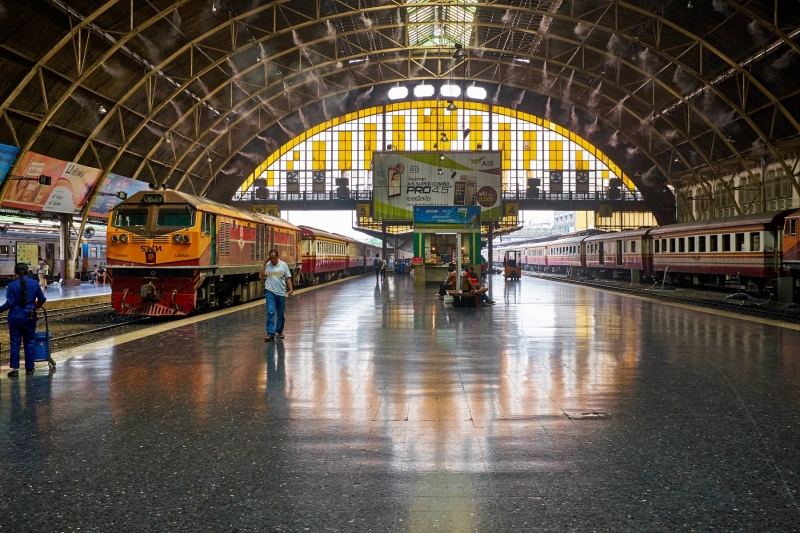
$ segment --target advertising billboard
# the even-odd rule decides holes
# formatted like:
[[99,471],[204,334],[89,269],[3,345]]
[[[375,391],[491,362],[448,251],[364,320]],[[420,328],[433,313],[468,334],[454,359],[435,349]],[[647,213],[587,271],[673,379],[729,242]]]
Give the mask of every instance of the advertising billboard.
[[0,185],[6,177],[8,172],[12,166],[20,150],[18,147],[2,144],[0,142]]
[[[38,211],[74,214],[79,213],[102,170],[56,159],[29,151],[23,158],[18,167],[21,179],[12,184],[7,189],[2,202],[3,207],[40,212]],[[38,182],[38,178],[43,175],[51,177],[51,185],[45,185]]]
[[501,197],[502,175],[500,152],[475,151],[471,152],[375,152],[373,159],[374,206],[373,215],[374,220],[413,220],[414,206],[480,206],[482,220],[497,220],[501,218]]
[[143,190],[147,190],[149,187],[147,183],[130,178],[109,173],[104,182],[100,190],[101,194],[97,196],[90,210],[90,216],[102,218],[108,218],[111,209],[123,201],[114,195],[120,192],[124,192],[129,196]]
[[460,232],[480,232],[481,228],[481,206],[454,206],[428,207],[414,206],[413,215],[414,231],[429,229],[434,230],[460,230]]

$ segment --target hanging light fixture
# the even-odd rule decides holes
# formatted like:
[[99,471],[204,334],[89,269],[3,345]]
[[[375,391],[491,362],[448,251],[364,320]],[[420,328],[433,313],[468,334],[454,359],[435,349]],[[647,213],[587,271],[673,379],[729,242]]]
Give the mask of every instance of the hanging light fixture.
[[440,140],[440,142],[449,142],[449,140],[446,134],[446,133],[443,132],[441,135]]
[[445,159],[445,155],[442,153],[440,153],[439,158],[442,161],[446,160]]
[[212,162],[212,160],[210,156],[211,155],[207,155],[207,162],[210,163]]
[[456,42],[455,46],[456,50],[452,57],[454,58],[452,59],[461,59],[465,57],[465,53],[461,44]]
[[471,133],[471,129],[469,128],[467,128],[463,130],[463,139],[466,139],[469,135]]
[[107,110],[102,104],[98,104],[98,114],[103,115],[107,114],[108,111]]
[[439,168],[437,172],[438,175],[443,175],[443,172],[442,168]]
[[457,109],[456,105],[455,105],[453,100],[448,100],[448,105],[446,109],[451,112],[456,111]]

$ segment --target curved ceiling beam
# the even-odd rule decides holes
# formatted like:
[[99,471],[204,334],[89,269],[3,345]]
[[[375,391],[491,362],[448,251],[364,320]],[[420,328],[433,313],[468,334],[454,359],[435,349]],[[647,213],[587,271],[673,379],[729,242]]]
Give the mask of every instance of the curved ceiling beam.
[[[356,11],[338,13],[330,16],[317,19],[308,18],[305,23],[288,27],[266,36],[258,41],[260,42],[266,42],[278,35],[284,35],[296,30],[319,24],[320,25],[326,22],[352,16]],[[289,0],[283,0],[259,7],[248,12],[241,14],[216,28],[207,32],[200,38],[194,41],[198,41],[208,37],[210,35],[228,27],[230,21],[240,21],[258,12],[273,8],[276,8]],[[587,46],[581,42],[562,38],[555,35],[548,35],[547,37],[561,40],[573,46],[584,46],[596,53],[603,55],[609,55],[616,60],[620,58],[614,54],[609,54],[607,50],[602,50]],[[360,28],[348,32],[346,36],[361,33],[371,33],[374,31],[386,29],[395,29],[400,26],[409,26],[405,24],[400,24],[386,25],[378,27]],[[538,14],[550,16],[555,15],[546,11],[495,4],[481,7],[502,8],[508,8],[532,14]],[[257,45],[253,41],[244,46],[234,51],[230,55],[240,54]],[[361,9],[358,13],[382,12],[388,9],[387,7],[378,7],[374,8]],[[586,22],[586,25],[590,26],[602,31],[614,33],[614,31],[603,26]],[[622,61],[625,65],[638,71],[642,75],[647,76],[655,80],[650,74],[642,71],[627,61]],[[726,142],[725,136],[717,132],[723,143],[726,143],[731,153],[737,154],[738,153],[730,144]],[[669,90],[675,97],[680,99],[680,95],[669,89],[669,86],[658,80],[660,86]],[[521,28],[516,28],[515,31],[533,34],[538,36],[538,32]],[[148,155],[148,160],[159,147],[162,141],[159,140]],[[504,25],[488,24],[478,24],[483,27],[492,27],[505,29]],[[304,44],[316,44],[322,41],[330,40],[333,37],[326,37],[326,38]],[[216,62],[214,66],[218,66],[225,61],[231,56],[226,56]],[[206,69],[206,71],[195,76],[193,76],[193,80],[198,79],[210,69]],[[384,49],[382,50],[376,50],[375,53],[385,53],[393,51]],[[663,58],[669,62],[674,62],[673,58],[666,56]],[[568,17],[556,15],[554,16],[567,20],[573,20]],[[588,72],[581,69],[577,69],[573,66],[568,67],[579,71]],[[701,84],[705,83],[703,79],[698,76],[698,80]],[[179,119],[179,122],[185,119],[189,112]],[[165,100],[160,106],[161,109],[169,100]],[[139,169],[137,169],[136,176],[144,166],[140,165]],[[709,126],[714,127],[712,123],[706,120],[705,121]],[[170,133],[174,133],[176,128],[171,128]],[[703,154],[703,159],[707,161],[709,159]],[[616,32],[622,35],[628,36],[623,32]],[[655,53],[662,55],[658,50],[654,50]],[[220,89],[227,85],[227,83],[217,88]],[[499,53],[508,53],[504,49]],[[171,168],[169,172],[172,173],[175,169]],[[141,131],[141,125],[136,131]],[[700,154],[703,153],[698,150],[694,150]],[[245,73],[253,69],[248,68]],[[211,92],[216,95],[217,90]],[[130,136],[132,141],[135,136]],[[194,111],[195,107],[194,105],[191,111]],[[699,112],[697,116],[703,116]],[[418,23],[421,25],[427,24],[425,23]],[[302,61],[302,54],[299,59]],[[186,82],[187,86],[191,82]]]
[[[688,37],[695,40],[707,50],[711,52],[724,61],[738,73],[744,77],[769,99],[771,103],[777,106],[799,133],[800,131],[800,124],[774,95],[755,78],[752,74],[731,58],[712,45],[706,40],[693,34],[681,26],[668,20],[661,15],[657,15],[624,1],[619,0],[615,0],[629,9],[640,14],[647,16]],[[713,88],[713,86],[704,80],[704,85],[709,88]]]
[[751,10],[747,9],[746,5],[741,5],[733,0],[726,0],[728,5],[751,20],[757,21],[760,25],[775,35],[786,45],[792,49],[796,53],[800,55],[800,46],[787,34],[774,24],[771,23],[761,17]]
[[70,32],[66,33],[58,43],[39,59],[3,102],[0,106],[0,113],[5,113],[9,107],[13,102],[22,92],[42,68],[68,44],[72,43],[75,35],[90,25],[100,16],[122,0],[109,0],[85,18],[77,25],[71,28]]
[[[75,90],[81,87],[88,77],[130,40],[144,30],[163,18],[174,9],[192,0],[176,0],[169,9],[158,13],[144,22],[128,33],[124,35],[91,65],[85,68],[81,74],[70,86],[59,99],[50,106],[48,112],[41,120],[36,128],[20,151],[9,174],[14,174],[18,165],[64,103],[68,100]],[[5,180],[0,190],[0,198],[4,195],[5,191],[11,180]]]
[[[642,76],[649,77],[654,83],[658,83],[663,89],[670,92],[676,98],[685,100],[682,95],[674,90],[668,85],[653,77],[647,72],[635,65],[615,55],[611,55],[614,59],[619,61],[627,67],[635,71]],[[230,111],[222,115],[201,134],[198,136],[196,141],[185,150],[181,157],[177,158],[176,162],[170,170],[167,179],[174,171],[186,155],[191,152],[202,139],[204,139],[206,134],[221,123],[227,117]],[[549,60],[553,64],[580,72],[602,81],[608,85],[616,88],[629,96],[635,96],[630,91],[606,79],[599,76],[591,70],[578,69],[574,66],[558,62],[554,60]],[[687,102],[697,116],[703,119],[710,129],[714,130],[723,141],[728,143],[732,153],[738,155],[738,153],[727,140],[726,137],[712,121],[699,109],[691,103]],[[705,153],[687,135],[684,140],[688,142],[709,166],[716,177],[719,178]],[[295,46],[272,56],[268,59],[273,60],[292,54],[297,54],[302,61],[302,53],[299,46]],[[573,46],[583,46],[595,53],[603,55],[609,55],[607,51],[584,45],[580,42],[551,36],[551,38],[556,38],[564,41]],[[210,92],[204,100],[207,100],[229,87],[232,81],[227,81]],[[331,63],[326,64],[321,64],[315,65],[314,69],[310,69],[298,71],[286,79],[291,79],[299,75],[328,66]],[[395,48],[391,49],[383,49],[382,52],[388,54],[394,52],[420,50],[424,50],[424,48]],[[691,172],[696,180],[702,180],[693,169],[693,165],[689,164],[682,155],[679,155],[680,159]],[[304,46],[317,45],[330,39],[328,38],[324,38],[304,43]],[[262,66],[254,65],[239,73],[236,77],[240,77]],[[247,98],[234,105],[234,108],[241,104],[250,100],[255,96],[259,96],[262,90],[252,94]],[[183,120],[187,118],[191,115],[191,109],[175,122],[174,128]],[[668,119],[663,118],[669,125],[682,134],[684,132]],[[733,197],[733,193],[727,183],[720,181],[731,197]],[[218,143],[218,139],[214,139],[206,143],[209,148]],[[379,29],[393,29],[397,27],[396,25],[387,25],[376,28]],[[510,67],[521,68],[513,63],[504,63],[500,60],[499,64],[505,64]],[[202,155],[193,163],[186,172],[190,173]],[[159,140],[151,152],[154,153],[163,141]],[[502,53],[504,52],[498,49],[488,49],[487,52]],[[345,35],[348,36],[354,34],[361,33],[361,30],[354,30]],[[741,156],[739,156],[743,167],[749,170]],[[489,27],[503,28],[503,25],[485,25]],[[634,97],[644,105],[647,105],[639,96]],[[351,56],[351,58],[358,58],[371,54],[365,53],[359,56]],[[528,56],[535,61],[540,59],[534,56]],[[667,145],[672,146],[672,142],[666,141]],[[529,32],[535,35],[539,32],[531,31]],[[734,204],[738,210],[738,205],[734,200]],[[392,62],[396,60],[387,60],[387,62]],[[529,66],[529,71],[533,68]],[[269,86],[264,89],[269,90]],[[677,151],[673,145],[673,150]],[[522,53],[517,55],[524,56]]]

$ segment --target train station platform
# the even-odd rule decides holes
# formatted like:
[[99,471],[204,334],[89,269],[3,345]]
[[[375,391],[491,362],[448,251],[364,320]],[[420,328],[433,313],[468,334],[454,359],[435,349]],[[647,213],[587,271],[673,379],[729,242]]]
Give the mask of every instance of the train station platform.
[[[111,294],[111,289],[110,285],[102,286],[96,286],[90,283],[83,283],[78,286],[63,286],[59,284],[49,284],[45,292],[48,301],[52,302],[60,300],[64,300],[102,296]],[[6,287],[0,287],[0,303],[5,302]]]
[[287,304],[286,339],[264,344],[264,306],[260,303],[170,324],[72,352],[53,375],[39,369],[31,378],[0,379],[0,531],[409,531],[792,531],[800,527],[797,491],[800,485],[800,332],[797,328],[531,278],[506,283],[494,275],[493,308],[457,309],[414,287],[408,276],[393,276],[382,284],[367,276],[301,293]]

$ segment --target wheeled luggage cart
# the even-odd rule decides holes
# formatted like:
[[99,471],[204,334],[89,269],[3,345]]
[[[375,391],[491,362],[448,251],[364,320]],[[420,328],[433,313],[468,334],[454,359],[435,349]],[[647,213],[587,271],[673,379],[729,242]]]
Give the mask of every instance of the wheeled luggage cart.
[[41,332],[39,331],[35,332],[34,362],[47,362],[50,370],[55,370],[56,366],[56,362],[52,359],[51,352],[51,337],[46,309],[43,307],[39,309],[43,312],[45,323],[45,331]]

